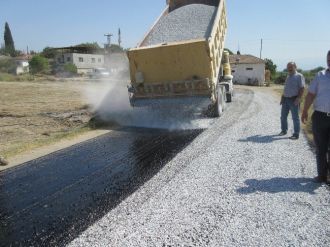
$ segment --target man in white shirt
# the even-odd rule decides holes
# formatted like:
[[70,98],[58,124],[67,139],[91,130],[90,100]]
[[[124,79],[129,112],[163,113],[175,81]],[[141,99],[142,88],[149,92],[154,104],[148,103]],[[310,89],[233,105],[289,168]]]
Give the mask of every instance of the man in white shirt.
[[315,78],[310,85],[308,94],[306,98],[305,104],[302,116],[302,122],[305,123],[308,118],[308,110],[314,101],[314,112],[312,118],[312,125],[314,140],[317,150],[317,167],[318,175],[315,179],[315,181],[320,183],[327,182],[327,177],[330,170],[330,164],[327,155],[330,144],[330,50],[327,55],[327,62],[328,68],[325,70],[318,73]]

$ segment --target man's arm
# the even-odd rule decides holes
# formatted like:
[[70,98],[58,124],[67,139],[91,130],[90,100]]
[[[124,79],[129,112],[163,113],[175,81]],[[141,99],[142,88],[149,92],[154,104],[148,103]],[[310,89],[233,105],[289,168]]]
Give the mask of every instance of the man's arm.
[[301,74],[300,85],[299,85],[300,87],[297,98],[294,103],[296,104],[294,105],[299,105],[304,94],[305,87],[306,83],[305,81],[305,77]]
[[299,89],[301,90],[299,90],[297,98],[294,103],[296,104],[294,105],[299,105],[303,96],[305,88],[303,87],[301,88]]
[[306,97],[303,111],[301,119],[304,124],[305,124],[308,119],[308,111],[311,106],[313,103],[316,96],[316,95],[309,92]]

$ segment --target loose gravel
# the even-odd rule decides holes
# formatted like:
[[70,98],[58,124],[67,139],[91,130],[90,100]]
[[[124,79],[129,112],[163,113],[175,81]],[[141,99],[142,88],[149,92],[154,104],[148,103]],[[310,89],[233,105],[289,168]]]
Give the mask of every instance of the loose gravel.
[[[277,99],[264,92],[257,91],[253,93],[237,93],[235,99],[220,120],[215,123],[169,163],[154,177],[137,191],[83,233],[68,246],[76,246],[320,246],[328,246],[330,239],[330,202],[329,187],[311,182],[311,178],[316,174],[314,154],[311,150],[304,136],[297,141],[292,141],[285,137],[275,136],[280,129],[280,108]],[[245,113],[239,116],[240,111]]]
[[209,6],[201,4],[192,4],[177,9],[171,12],[160,19],[153,29],[150,34],[147,38],[144,43],[145,46],[171,42],[175,42],[194,39],[208,38],[211,32],[217,8],[213,6]]

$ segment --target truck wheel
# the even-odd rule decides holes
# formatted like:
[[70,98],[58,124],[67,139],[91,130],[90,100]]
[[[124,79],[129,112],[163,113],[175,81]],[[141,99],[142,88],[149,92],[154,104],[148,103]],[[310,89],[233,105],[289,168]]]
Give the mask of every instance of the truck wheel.
[[214,115],[214,117],[220,117],[222,114],[224,110],[225,106],[225,100],[226,102],[224,91],[224,87],[220,86],[219,85],[217,92],[217,100],[215,104]]
[[227,101],[228,103],[232,102],[233,93],[231,92],[232,93],[227,93],[226,95]]

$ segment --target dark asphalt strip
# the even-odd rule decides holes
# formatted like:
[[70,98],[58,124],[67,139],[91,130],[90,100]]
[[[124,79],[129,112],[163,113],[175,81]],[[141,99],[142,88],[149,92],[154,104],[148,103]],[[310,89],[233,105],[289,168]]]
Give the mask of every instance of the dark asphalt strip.
[[91,225],[156,174],[163,166],[200,134],[203,130],[195,130],[170,132],[159,130],[125,128],[108,134],[24,164],[20,166],[0,173],[0,246],[62,246],[75,238],[90,225]]

